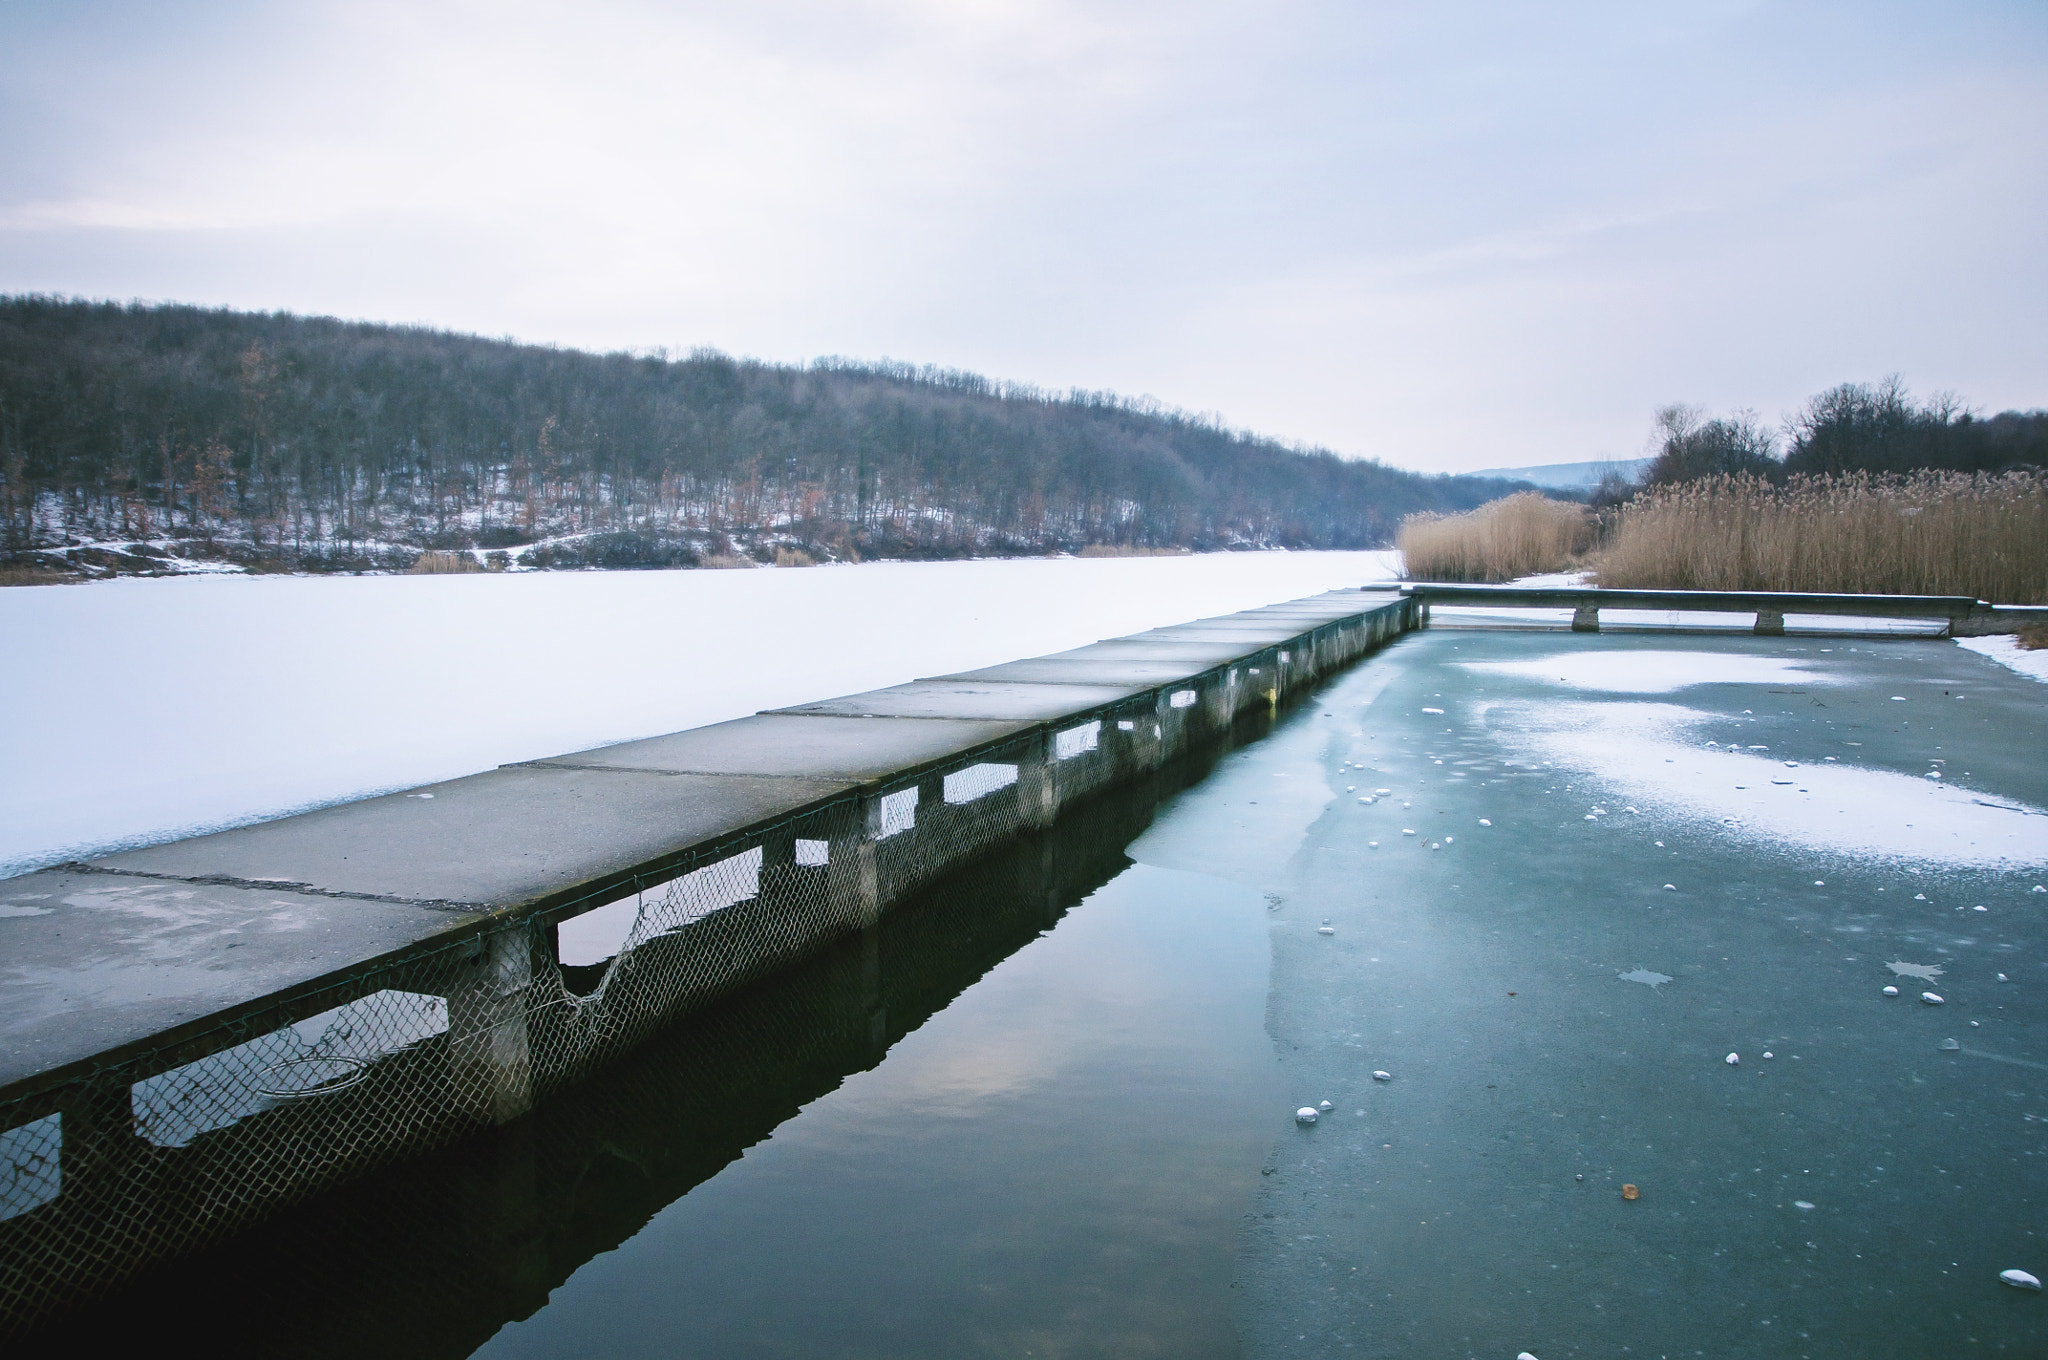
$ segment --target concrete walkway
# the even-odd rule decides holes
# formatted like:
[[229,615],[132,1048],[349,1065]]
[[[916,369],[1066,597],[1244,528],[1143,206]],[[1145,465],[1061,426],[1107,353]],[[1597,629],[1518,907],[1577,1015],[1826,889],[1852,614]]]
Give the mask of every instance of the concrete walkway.
[[152,1051],[165,1067],[189,1061],[223,1025],[263,1013],[285,1023],[300,997],[324,1007],[339,980],[416,951],[527,920],[546,928],[687,868],[705,847],[729,847],[966,766],[991,753],[1008,753],[1108,719],[1109,733],[1087,732],[1086,751],[1054,751],[1031,821],[1056,813],[1060,801],[1164,758],[1252,703],[1269,703],[1407,626],[1413,609],[1387,593],[1336,592],[965,674],[944,676],[646,740],[585,751],[0,882],[0,1111],[26,1094]]

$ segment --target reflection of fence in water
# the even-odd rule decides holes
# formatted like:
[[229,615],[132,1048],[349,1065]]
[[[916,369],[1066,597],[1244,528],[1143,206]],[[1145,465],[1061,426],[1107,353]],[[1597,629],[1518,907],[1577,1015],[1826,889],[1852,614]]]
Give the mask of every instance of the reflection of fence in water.
[[116,1307],[62,1319],[64,1342],[96,1351],[146,1343],[151,1327],[234,1281],[238,1322],[294,1355],[352,1357],[367,1353],[444,1357],[467,1356],[509,1320],[527,1316],[588,1259],[614,1247],[851,1073],[874,1066],[891,1047],[1130,863],[1122,851],[1149,823],[1157,803],[1202,777],[1221,746],[1089,805],[1088,813],[964,865],[884,915],[876,929],[845,938],[665,1030],[561,1099],[544,1102],[520,1122],[387,1167],[123,1290]]
[[612,892],[371,967],[348,981],[159,1053],[137,1056],[80,1081],[0,1106],[0,1314],[18,1327],[151,1261],[187,1254],[278,1208],[391,1160],[443,1145],[483,1125],[506,1122],[685,1015],[843,935],[876,927],[884,908],[1015,838],[1050,827],[1062,806],[1153,772],[1195,744],[1227,734],[1234,719],[1362,653],[1394,628],[1377,618],[1327,625],[1302,641],[1112,707],[1060,730],[1034,732],[828,802],[720,845],[690,848]]

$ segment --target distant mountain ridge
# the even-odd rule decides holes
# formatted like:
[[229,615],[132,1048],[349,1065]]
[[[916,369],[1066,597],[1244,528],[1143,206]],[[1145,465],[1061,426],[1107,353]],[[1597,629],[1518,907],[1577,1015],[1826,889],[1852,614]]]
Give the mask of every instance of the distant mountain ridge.
[[1524,481],[1543,488],[1566,490],[1589,490],[1597,486],[1603,477],[1611,473],[1632,481],[1650,464],[1649,458],[1548,464],[1517,468],[1491,468],[1463,474],[1474,478]]
[[204,555],[257,569],[385,570],[417,565],[424,551],[460,555],[469,566],[649,566],[1115,550],[1384,547],[1407,514],[1466,510],[1515,488],[1481,478],[1424,475],[1225,428],[1211,420],[1102,392],[1053,393],[945,369],[827,359],[793,367],[698,351],[682,357],[572,351],[432,330],[296,316],[26,296],[0,298],[0,564],[100,571],[176,570]]

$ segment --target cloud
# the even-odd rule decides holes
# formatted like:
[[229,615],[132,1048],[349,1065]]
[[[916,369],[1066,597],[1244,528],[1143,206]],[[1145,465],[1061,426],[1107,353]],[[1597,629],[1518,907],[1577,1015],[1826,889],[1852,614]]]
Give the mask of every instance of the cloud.
[[1633,452],[1654,405],[1677,399],[1776,410],[1829,383],[1894,371],[1990,405],[2039,402],[2048,344],[2027,320],[2048,297],[2048,271],[2030,237],[2048,197],[2048,155],[2040,146],[2048,24],[2034,12],[1902,6],[1881,25],[1757,4],[1553,9],[1296,4],[865,3],[663,6],[606,4],[17,7],[0,20],[18,73],[0,102],[0,289],[153,297],[414,321],[598,348],[704,344],[791,361],[829,352],[939,362],[1031,382],[1144,392],[1281,436],[1422,466],[1469,467]]

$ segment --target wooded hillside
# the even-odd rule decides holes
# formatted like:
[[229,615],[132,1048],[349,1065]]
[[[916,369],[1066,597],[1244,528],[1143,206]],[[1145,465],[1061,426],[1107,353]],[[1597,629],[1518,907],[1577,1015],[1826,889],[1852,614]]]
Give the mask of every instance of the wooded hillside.
[[423,549],[502,551],[526,565],[686,565],[708,556],[931,557],[1089,548],[1370,547],[1384,545],[1407,513],[1468,508],[1513,489],[1513,482],[1422,475],[1296,448],[1103,392],[1048,393],[945,370],[824,360],[804,367],[774,366],[701,350],[682,358],[584,353],[406,327],[174,306],[117,305],[28,296],[0,299],[0,546],[14,564],[56,561],[126,570],[162,551],[313,570],[407,566]]

